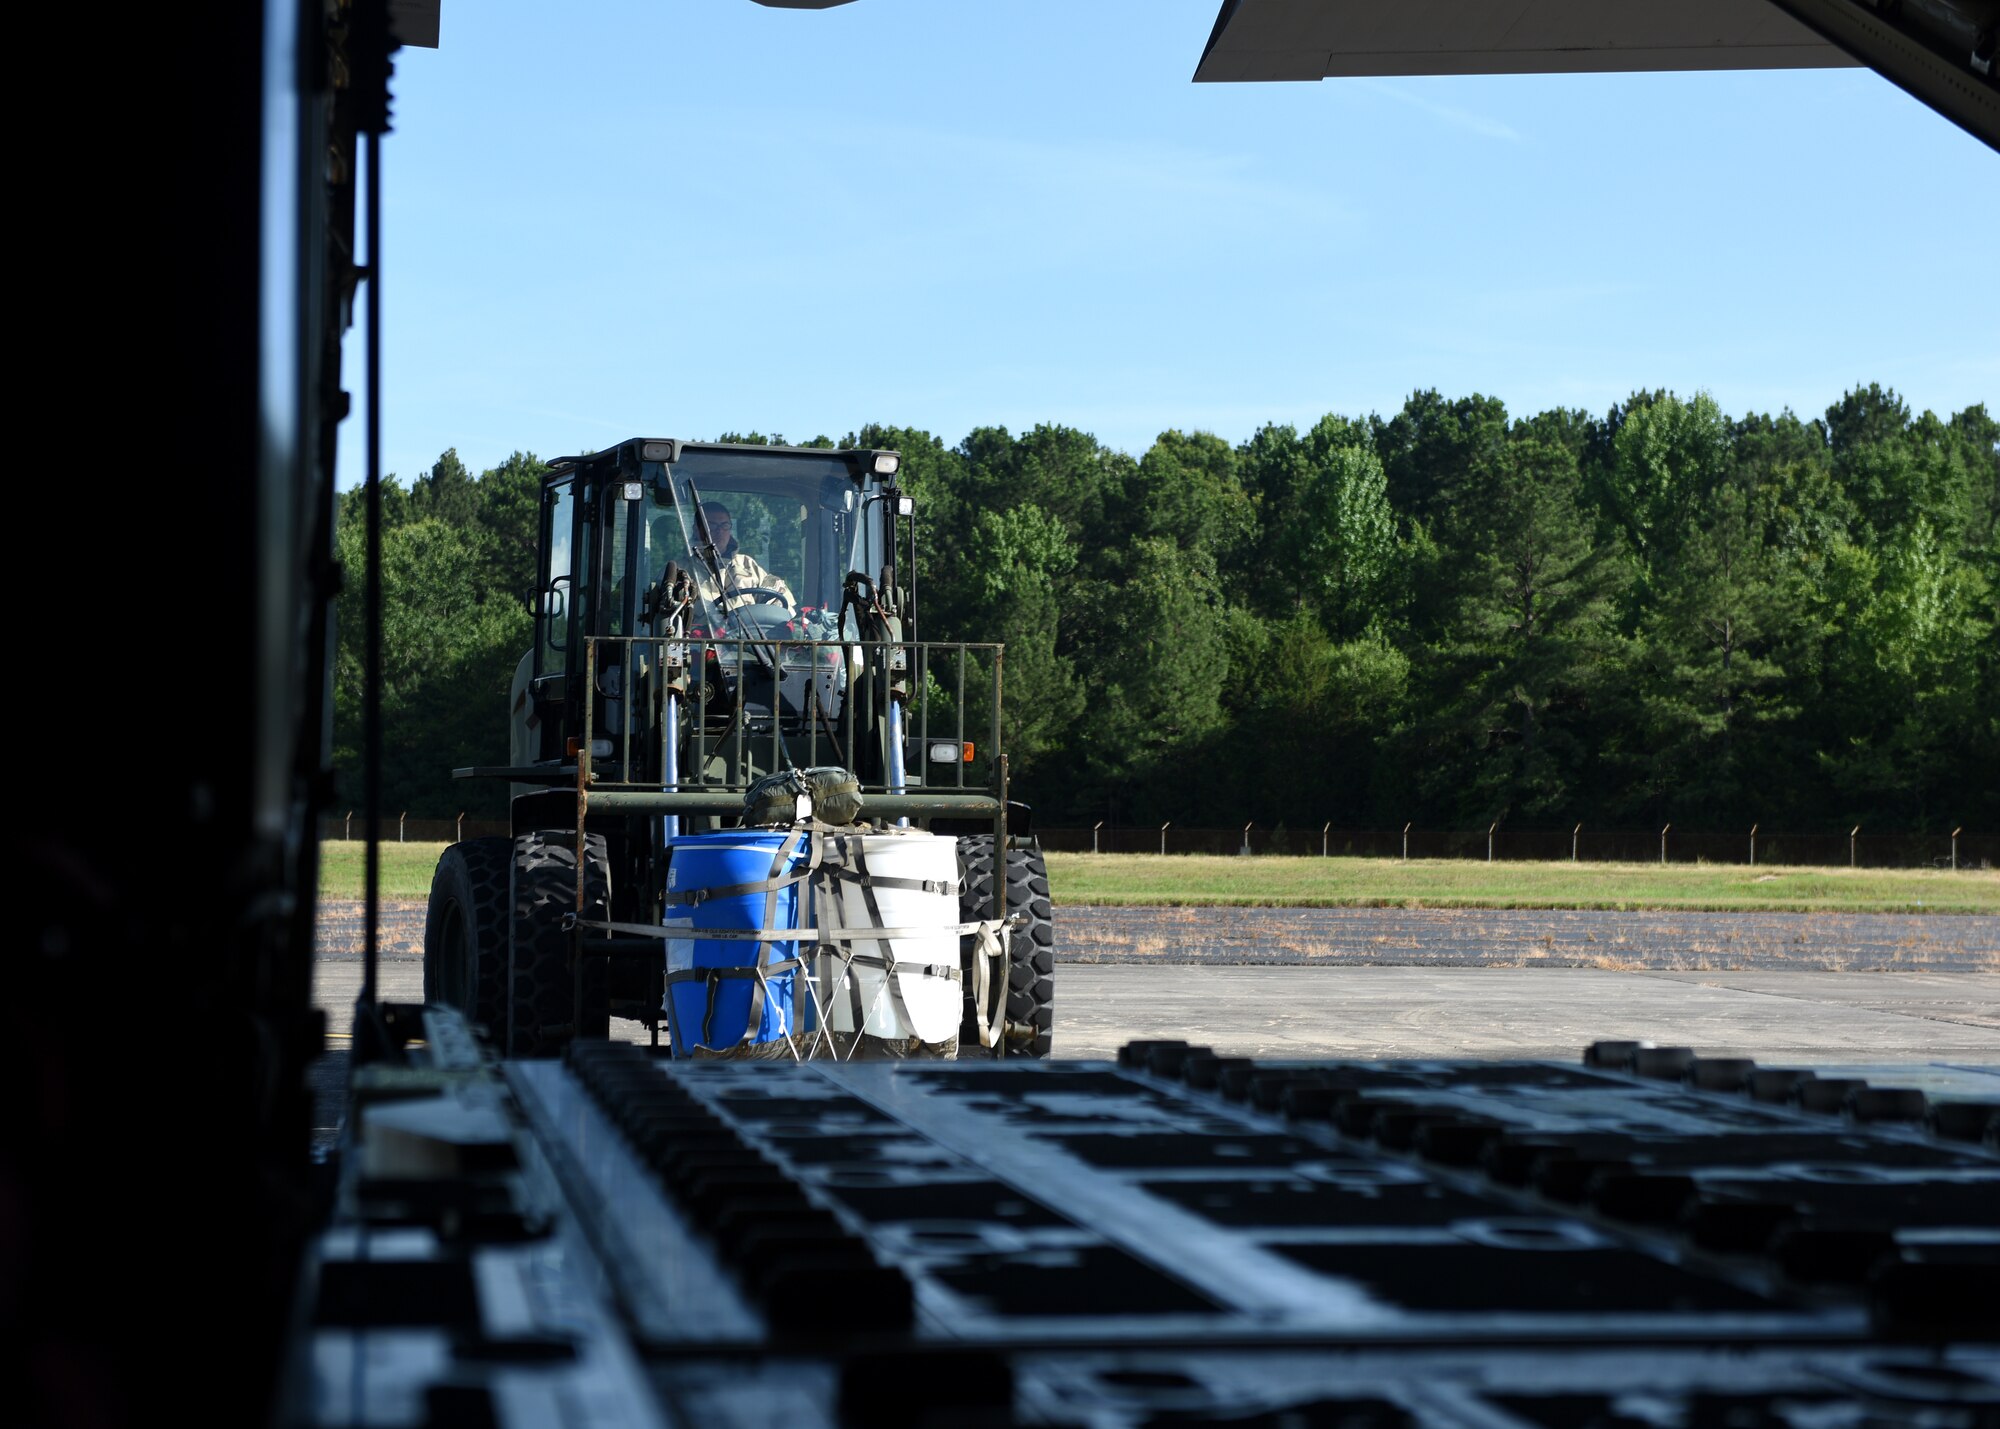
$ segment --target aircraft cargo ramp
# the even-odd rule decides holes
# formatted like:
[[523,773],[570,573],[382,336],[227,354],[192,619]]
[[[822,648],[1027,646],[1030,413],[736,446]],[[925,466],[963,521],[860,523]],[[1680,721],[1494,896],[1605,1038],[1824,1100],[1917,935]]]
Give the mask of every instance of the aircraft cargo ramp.
[[454,1014],[400,1006],[389,1024],[426,1041],[358,1072],[334,1221],[317,1239],[283,1418],[301,1424],[945,1424],[1471,1426],[1915,1425],[1975,1429],[2000,1419],[2000,1301],[1989,1292],[2000,1250],[2000,1107],[1678,1050],[1601,1042],[1578,1062],[1254,1062],[1174,1041],[1129,1043],[1115,1062],[748,1065],[659,1061],[634,1044],[578,1041],[565,1061],[491,1062]]

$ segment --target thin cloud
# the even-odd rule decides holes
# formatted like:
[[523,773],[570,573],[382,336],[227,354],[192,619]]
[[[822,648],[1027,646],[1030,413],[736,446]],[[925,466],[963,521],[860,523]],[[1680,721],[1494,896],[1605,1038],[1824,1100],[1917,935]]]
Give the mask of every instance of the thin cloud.
[[1408,90],[1378,80],[1365,78],[1357,81],[1361,86],[1421,110],[1447,124],[1484,137],[1512,142],[1521,142],[1523,135],[1503,121],[1454,107],[1436,103]]

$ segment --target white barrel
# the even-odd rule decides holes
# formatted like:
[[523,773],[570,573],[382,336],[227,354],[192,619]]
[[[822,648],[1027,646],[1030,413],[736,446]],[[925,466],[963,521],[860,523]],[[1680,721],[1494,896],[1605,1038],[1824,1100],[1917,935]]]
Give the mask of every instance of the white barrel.
[[[839,947],[866,956],[893,955],[896,998],[892,993],[887,968],[855,962],[846,972],[859,994],[863,1034],[895,1040],[914,1038],[934,1043],[956,1036],[963,1016],[961,981],[954,975],[960,960],[957,840],[912,829],[878,833],[828,835],[823,859],[870,875],[879,919],[870,913],[864,886],[849,878],[815,879],[813,916],[816,926],[858,931],[873,927],[916,933],[887,939],[841,939]],[[817,982],[830,1030],[851,1034],[856,1030],[852,994],[840,981],[840,960],[823,953],[817,961]]]

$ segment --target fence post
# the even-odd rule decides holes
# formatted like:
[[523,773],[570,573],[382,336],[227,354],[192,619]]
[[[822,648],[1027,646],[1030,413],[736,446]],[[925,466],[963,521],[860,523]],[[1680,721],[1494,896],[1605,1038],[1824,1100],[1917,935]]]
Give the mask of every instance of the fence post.
[[1749,837],[1749,866],[1754,868],[1755,864],[1756,842],[1756,837],[1759,825],[1754,822]]
[[1669,823],[1662,828],[1660,838],[1660,861],[1663,866],[1667,863],[1667,834],[1672,825]]
[[407,811],[403,811],[399,816],[399,842],[405,842],[405,828],[407,817]]
[[1093,827],[1093,838],[1092,853],[1096,855],[1099,851],[1099,837],[1098,832],[1102,827],[1104,821],[1098,821]]
[[1578,850],[1581,822],[1573,827],[1572,842],[1572,863],[1579,862]]
[[1322,858],[1328,857],[1328,843],[1330,827],[1330,820],[1323,826],[1322,835]]
[[1160,852],[1163,857],[1166,853],[1166,833],[1171,824],[1171,820],[1161,825]]
[[1498,820],[1489,825],[1487,853],[1487,860],[1489,864],[1493,861],[1494,853],[1494,838]]
[[1958,867],[1958,839],[1963,827],[1954,828],[1951,834],[1951,870],[1956,871]]
[[1850,830],[1850,868],[1857,868],[1857,859],[1856,848],[1859,828],[1858,824]]
[[1252,851],[1250,846],[1249,835],[1254,822],[1245,824],[1243,832],[1243,842],[1238,856],[1250,856]]
[[354,812],[350,809],[345,817],[343,839],[351,841],[351,825]]
[[1402,836],[1402,860],[1407,863],[1409,856],[1408,850],[1409,834],[1413,821],[1406,823]]

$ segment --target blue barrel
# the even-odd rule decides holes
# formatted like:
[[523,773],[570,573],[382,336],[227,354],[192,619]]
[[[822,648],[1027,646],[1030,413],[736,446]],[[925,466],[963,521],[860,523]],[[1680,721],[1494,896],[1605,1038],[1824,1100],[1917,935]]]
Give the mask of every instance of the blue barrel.
[[[749,968],[761,949],[766,967],[800,957],[798,941],[768,942],[694,938],[667,938],[668,1018],[676,1055],[688,1055],[699,1048],[725,1052],[744,1044],[767,1044],[801,1032],[794,1008],[810,1002],[798,991],[803,968],[769,974],[758,1024],[744,1036],[756,981],[751,977],[693,978],[672,982],[673,974],[691,969]],[[704,898],[693,905],[685,901],[694,891],[765,882],[777,861],[779,878],[794,872],[809,859],[809,834],[795,831],[736,830],[678,836],[669,840],[667,928],[705,929],[798,928],[808,901],[803,880],[776,890],[769,923],[765,921],[768,894],[762,891]]]

